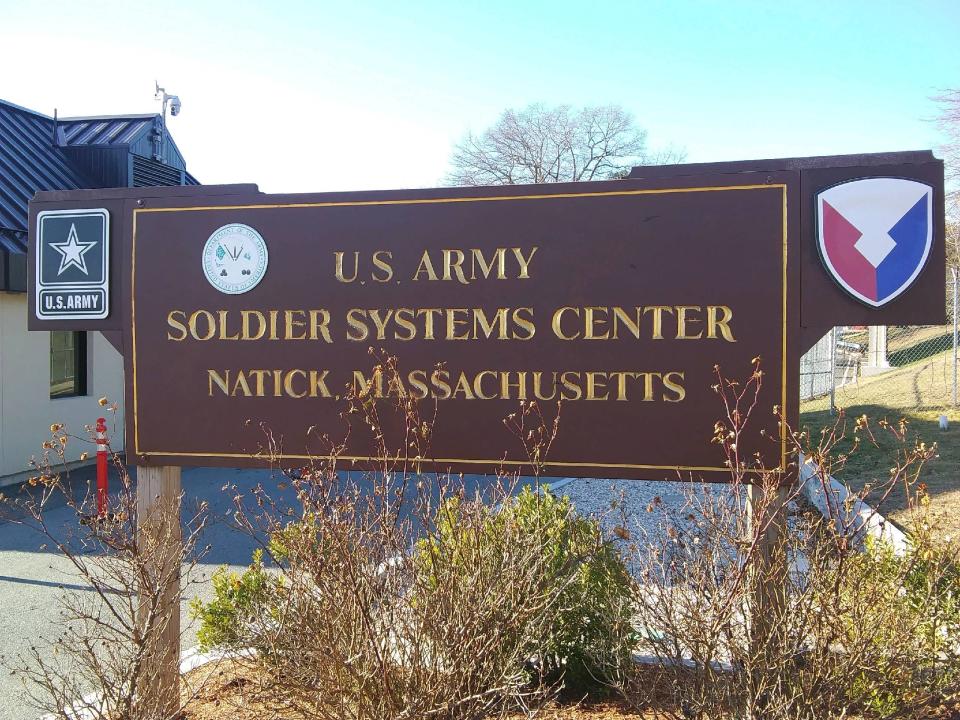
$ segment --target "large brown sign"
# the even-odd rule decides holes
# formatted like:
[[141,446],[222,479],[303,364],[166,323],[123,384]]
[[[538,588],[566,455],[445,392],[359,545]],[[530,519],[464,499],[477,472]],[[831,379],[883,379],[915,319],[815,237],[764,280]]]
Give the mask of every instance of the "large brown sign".
[[[721,481],[728,472],[711,437],[724,408],[714,390],[716,367],[730,377],[744,377],[758,356],[765,376],[746,451],[760,451],[767,467],[787,468],[788,447],[779,437],[775,407],[795,425],[801,345],[801,267],[812,239],[804,230],[813,207],[794,168],[728,173],[712,171],[605,183],[269,197],[247,188],[210,188],[161,192],[123,191],[42,196],[32,211],[100,207],[112,213],[112,307],[109,317],[82,326],[119,333],[127,367],[127,448],[138,464],[260,466],[266,430],[281,444],[284,464],[299,464],[328,450],[320,436],[344,437],[343,397],[351,386],[377,397],[404,392],[439,409],[430,458],[438,468],[480,473],[523,465],[525,450],[501,422],[524,401],[537,400],[549,414],[560,400],[560,430],[548,460],[548,474],[674,480],[678,472]],[[896,302],[921,323],[943,312],[942,293],[935,307],[927,278],[942,288],[942,234],[931,256]],[[399,386],[372,374],[370,347],[397,356]],[[362,426],[352,428],[345,459],[365,460],[375,446]],[[76,327],[79,322],[30,319],[32,328]],[[884,309],[871,309],[880,323]]]

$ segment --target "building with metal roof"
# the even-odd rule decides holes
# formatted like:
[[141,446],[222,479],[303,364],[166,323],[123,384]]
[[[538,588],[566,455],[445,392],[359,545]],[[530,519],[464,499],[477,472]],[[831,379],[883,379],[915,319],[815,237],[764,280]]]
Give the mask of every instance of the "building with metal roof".
[[61,190],[91,188],[198,184],[187,171],[185,161],[159,114],[62,118],[51,117],[0,99],[0,291],[26,292],[26,239],[28,202],[38,190]]
[[[37,454],[50,424],[63,422],[82,435],[82,427],[93,422],[98,407],[94,399],[103,394],[122,401],[123,377],[122,358],[99,333],[28,333],[26,329],[27,309],[27,231],[28,203],[37,191],[198,184],[187,170],[185,161],[160,114],[55,118],[0,99],[0,485],[24,478],[30,456]],[[122,430],[113,447],[122,446]],[[118,428],[122,428],[122,411],[118,418]]]

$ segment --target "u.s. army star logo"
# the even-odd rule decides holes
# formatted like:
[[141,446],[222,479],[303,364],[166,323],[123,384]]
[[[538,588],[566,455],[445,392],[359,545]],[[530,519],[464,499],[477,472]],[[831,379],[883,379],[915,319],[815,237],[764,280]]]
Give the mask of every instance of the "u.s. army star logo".
[[268,261],[268,253],[266,244],[262,236],[253,228],[245,224],[233,223],[219,228],[208,238],[203,249],[202,258],[203,271],[207,279],[213,287],[226,294],[240,294],[251,290],[259,284],[266,272]]
[[86,253],[96,246],[97,242],[79,242],[75,223],[71,223],[67,240],[61,243],[50,243],[51,247],[62,256],[58,272],[58,276],[71,267],[76,267],[85,275],[89,275],[84,257]]
[[109,212],[104,208],[49,210],[38,212],[36,223],[37,232],[35,277],[36,293],[35,298],[36,318],[43,320],[102,320],[110,315],[109,274]]

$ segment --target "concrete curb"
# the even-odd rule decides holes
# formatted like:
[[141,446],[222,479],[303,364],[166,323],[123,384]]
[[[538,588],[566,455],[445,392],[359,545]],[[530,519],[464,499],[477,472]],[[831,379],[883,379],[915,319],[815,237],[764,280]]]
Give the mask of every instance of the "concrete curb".
[[200,652],[197,645],[181,653],[180,670],[180,674],[183,675],[195,669],[211,662],[235,658],[248,658],[256,655],[256,651],[252,649],[248,649],[239,651],[212,651],[205,653]]
[[805,496],[821,513],[826,518],[838,518],[836,522],[838,530],[844,527],[853,528],[855,536],[861,538],[868,536],[887,543],[892,547],[895,554],[905,555],[909,547],[909,539],[906,534],[868,504],[853,497],[846,487],[830,475],[826,489],[816,473],[816,468],[811,460],[807,459],[800,463],[800,476],[801,490]]
[[578,478],[564,478],[554,483],[541,483],[549,487],[550,492],[556,495],[559,490],[574,482]]
[[[56,468],[61,472],[72,477],[74,475],[80,476],[84,481],[91,477],[96,477],[91,471],[95,471],[96,461],[95,454],[91,452],[91,459],[83,461],[78,460],[70,462],[67,471],[60,468]],[[0,476],[0,488],[7,488],[26,483],[29,477],[41,474],[37,469],[27,469],[18,472],[2,476]]]

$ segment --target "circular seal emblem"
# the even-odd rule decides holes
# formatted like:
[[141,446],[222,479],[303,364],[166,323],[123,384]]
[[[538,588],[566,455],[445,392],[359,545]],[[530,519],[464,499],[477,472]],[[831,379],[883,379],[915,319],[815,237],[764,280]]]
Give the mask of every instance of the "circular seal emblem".
[[205,243],[202,255],[202,264],[205,276],[211,285],[225,294],[241,294],[253,289],[264,277],[268,262],[268,251],[263,237],[253,228],[245,224],[233,223],[221,227],[214,232]]

